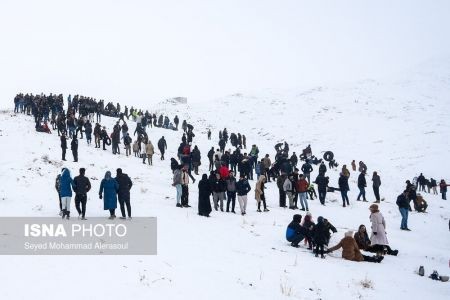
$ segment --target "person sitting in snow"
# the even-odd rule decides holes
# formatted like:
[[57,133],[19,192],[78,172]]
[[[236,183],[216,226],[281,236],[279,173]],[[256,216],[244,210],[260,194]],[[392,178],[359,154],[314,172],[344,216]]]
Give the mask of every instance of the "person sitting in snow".
[[[376,246],[371,245],[371,241],[367,233],[367,231],[365,225],[361,224],[359,227],[358,231],[354,234],[354,238],[360,250],[368,251],[369,252],[376,253],[380,251],[380,250],[379,246],[375,245]],[[390,246],[385,244],[382,251],[389,255],[394,255],[395,257],[398,253],[398,250],[392,250]]]
[[353,233],[352,231],[345,232],[345,237],[335,246],[328,249],[326,252],[330,253],[341,248],[342,248],[342,258],[347,260],[359,262],[362,261],[373,262],[380,263],[384,258],[383,256],[373,257],[362,255],[354,238],[352,237]]

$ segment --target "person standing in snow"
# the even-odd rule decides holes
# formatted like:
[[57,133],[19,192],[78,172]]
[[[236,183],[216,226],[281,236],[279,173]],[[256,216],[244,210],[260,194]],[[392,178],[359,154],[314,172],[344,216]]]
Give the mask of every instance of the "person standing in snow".
[[372,247],[377,245],[381,246],[380,249],[377,253],[378,256],[381,256],[385,245],[389,245],[386,234],[386,224],[383,215],[379,211],[377,204],[372,204],[369,208],[371,213],[370,217],[372,233],[370,238]]
[[440,188],[440,192],[442,195],[442,200],[447,200],[446,197],[447,189],[448,185],[449,187],[450,185],[446,183],[444,179],[441,179],[439,186]]
[[357,201],[360,201],[361,196],[363,197],[363,201],[366,202],[367,202],[365,195],[365,187],[367,186],[365,176],[365,171],[363,170],[358,177],[358,182],[357,184],[360,191],[358,197],[357,196]]
[[131,212],[130,195],[130,191],[133,185],[132,181],[131,180],[127,174],[123,173],[121,168],[116,169],[116,176],[115,181],[117,182],[118,186],[118,192],[117,190],[119,204],[120,204],[121,215],[120,219],[124,219],[126,218],[125,211],[125,207],[126,205],[127,215],[128,213],[128,218],[131,219]]
[[77,137],[75,134],[72,138],[71,147],[72,155],[73,153],[74,162],[78,162],[78,142]]
[[409,200],[410,202],[409,195],[409,191],[405,190],[402,194],[397,197],[396,205],[397,204],[398,205],[401,216],[402,216],[401,225],[400,229],[403,230],[410,231],[410,230],[407,225],[408,218],[408,214],[410,207]]
[[158,142],[158,147],[160,151],[161,155],[161,160],[164,160],[164,155],[165,151],[167,148],[167,144],[165,139],[163,135],[162,137]]
[[381,181],[380,177],[375,170],[373,173],[372,181],[373,183],[373,189],[376,200],[375,203],[380,203],[380,196],[379,189],[381,185]]
[[315,182],[318,186],[319,199],[321,203],[321,205],[325,205],[325,202],[328,184],[329,184],[329,178],[324,176],[322,173],[319,173],[319,174],[316,178]]
[[182,177],[181,166],[178,165],[174,168],[173,173],[173,178],[172,187],[173,185],[176,189],[176,200],[177,202],[176,207],[182,207],[181,203],[182,191]]
[[198,186],[199,192],[198,213],[201,216],[209,217],[210,214],[212,210],[210,200],[210,196],[212,192],[211,189],[210,183],[209,183],[207,174],[202,174],[202,178],[199,182]]
[[226,212],[229,212],[230,204],[231,201],[231,212],[234,213],[235,213],[235,209],[236,191],[236,180],[232,171],[230,171],[226,180],[227,188],[227,205]]
[[151,142],[149,139],[145,147],[145,154],[143,158],[143,164],[145,164],[145,159],[147,158],[149,166],[150,165],[152,165],[152,157],[154,153],[154,147]]
[[343,207],[346,207],[346,204],[349,205],[349,198],[347,194],[349,190],[349,186],[348,181],[349,177],[347,175],[346,177],[344,173],[341,173],[339,178],[338,185],[340,190],[343,203]]
[[73,180],[70,175],[70,171],[67,169],[63,169],[61,176],[60,183],[60,188],[59,192],[61,197],[62,207],[62,219],[66,218],[69,219],[70,217],[70,204],[72,195],[73,181]]
[[268,212],[269,210],[267,209],[265,193],[264,188],[265,190],[265,184],[266,180],[265,175],[261,175],[259,179],[256,183],[255,188],[255,198],[257,201],[257,212],[261,212],[261,202],[263,203],[264,211],[264,212]]
[[131,136],[130,138],[128,131],[123,138],[124,142],[124,144],[126,152],[126,157],[131,156],[131,145],[132,141]]
[[244,215],[246,214],[247,200],[247,195],[251,188],[244,174],[241,173],[240,176],[239,180],[236,184],[236,188],[238,200],[240,206],[241,214]]
[[297,189],[300,200],[301,208],[302,211],[309,211],[307,197],[308,183],[305,178],[303,174],[301,174],[299,175],[299,179],[296,183],[296,189]]
[[104,200],[104,210],[109,210],[110,214],[109,219],[116,219],[115,210],[117,207],[117,193],[119,189],[119,185],[115,179],[111,177],[111,172],[107,171],[105,174],[104,179],[101,181],[99,193],[99,198]]
[[65,154],[66,156],[67,142],[67,141],[65,133],[63,132],[61,135],[60,139],[61,143],[62,155],[62,160],[65,161],[66,161]]
[[188,188],[189,182],[189,176],[187,166],[183,166],[181,172],[182,170],[181,177],[182,194],[181,197],[181,205],[186,208],[191,207],[189,204],[189,186]]
[[285,179],[285,180],[283,184],[283,189],[289,201],[289,209],[296,209],[295,205],[294,207],[293,196],[293,190],[294,188],[292,183],[293,179],[292,174]]
[[276,181],[279,192],[279,206],[284,208],[288,207],[286,205],[286,194],[284,190],[284,183],[287,178],[286,174],[283,174],[283,173],[277,177],[277,181]]
[[225,180],[221,178],[220,174],[216,173],[215,176],[213,183],[212,181],[212,185],[213,197],[214,207],[217,212],[220,203],[220,209],[223,213],[223,202],[225,199],[225,194],[227,187]]
[[307,178],[309,184],[310,183],[311,183],[310,179],[310,175],[313,170],[313,169],[310,163],[309,164],[309,160],[305,160],[307,161],[302,165],[301,170],[305,177]]
[[[85,175],[85,168],[80,168],[79,173],[79,175],[74,178],[73,183],[73,188],[75,192],[75,203],[76,209],[79,215],[78,218],[82,220],[86,220],[85,215],[86,212],[87,194],[91,188],[91,185],[89,180]],[[81,210],[80,207],[80,203],[81,205]]]
[[324,253],[324,245],[327,244],[327,236],[328,230],[325,225],[324,222],[324,218],[320,215],[317,220],[317,224],[313,227],[312,234],[315,246],[315,257],[318,257],[320,250],[321,258],[325,258]]
[[[60,192],[60,188],[61,174],[58,174],[55,180],[55,188],[58,194],[59,202],[60,213],[58,214],[61,216],[63,215],[62,206],[61,196]],[[65,168],[62,168],[61,172],[63,172]]]

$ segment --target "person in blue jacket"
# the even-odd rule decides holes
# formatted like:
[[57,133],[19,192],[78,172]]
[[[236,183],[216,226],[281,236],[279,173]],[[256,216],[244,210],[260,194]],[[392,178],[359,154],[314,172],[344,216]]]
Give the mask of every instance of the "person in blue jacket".
[[70,204],[72,195],[73,181],[73,180],[70,175],[70,171],[68,169],[64,168],[61,175],[59,190],[62,206],[62,219],[66,218],[69,219],[70,217]]
[[302,218],[303,217],[299,214],[295,214],[291,223],[287,226],[286,233],[286,238],[290,243],[291,241],[291,246],[298,248],[299,247],[299,243],[304,239],[307,233],[306,229],[302,226],[300,225]]
[[107,171],[104,178],[101,182],[99,194],[99,198],[104,200],[104,210],[109,210],[110,214],[109,220],[116,218],[115,211],[117,207],[117,193],[119,189],[119,185],[115,179],[111,177],[111,172]]

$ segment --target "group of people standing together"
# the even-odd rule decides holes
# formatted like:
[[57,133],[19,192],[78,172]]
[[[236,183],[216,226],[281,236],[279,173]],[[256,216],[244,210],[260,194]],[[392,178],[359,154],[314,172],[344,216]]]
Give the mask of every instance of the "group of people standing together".
[[[55,188],[58,194],[60,211],[60,216],[64,219],[70,219],[72,191],[75,193],[75,206],[78,213],[78,219],[82,220],[86,220],[87,195],[91,188],[90,178],[86,177],[86,168],[79,168],[79,175],[72,179],[70,172],[68,168],[63,168],[60,174],[57,175],[55,182]],[[102,199],[104,204],[104,210],[108,210],[110,214],[109,219],[116,219],[115,211],[117,207],[117,202],[119,202],[121,214],[120,219],[126,219],[127,215],[131,220],[131,212],[130,191],[133,185],[132,181],[128,175],[122,172],[122,169],[118,168],[116,171],[116,177],[112,178],[110,170],[106,172],[104,177],[101,181],[98,194],[100,199]]]

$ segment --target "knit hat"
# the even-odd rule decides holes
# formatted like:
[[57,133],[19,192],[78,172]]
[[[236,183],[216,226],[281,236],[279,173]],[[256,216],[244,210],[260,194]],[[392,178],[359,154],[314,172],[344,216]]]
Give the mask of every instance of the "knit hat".
[[293,217],[293,221],[297,223],[300,223],[302,218],[303,217],[299,214],[295,214]]
[[353,231],[349,230],[351,231],[347,231],[345,234],[345,237],[352,237],[353,235]]
[[378,211],[378,205],[377,204],[373,204],[371,205],[370,205],[369,209],[371,210]]

